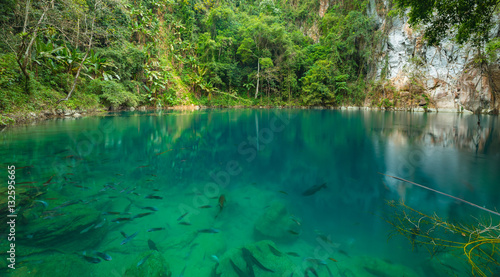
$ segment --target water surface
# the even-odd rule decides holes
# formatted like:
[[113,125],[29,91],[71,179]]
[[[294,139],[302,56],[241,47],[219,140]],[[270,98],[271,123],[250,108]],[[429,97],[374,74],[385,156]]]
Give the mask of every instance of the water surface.
[[[403,237],[387,238],[392,228],[381,218],[393,212],[385,201],[403,201],[411,207],[455,221],[472,222],[479,217],[490,217],[487,213],[452,199],[379,174],[387,174],[407,179],[494,210],[500,208],[500,127],[497,117],[481,116],[468,115],[439,113],[426,114],[394,112],[311,110],[204,110],[192,112],[127,112],[76,119],[49,120],[38,124],[8,128],[1,132],[2,180],[7,180],[7,165],[15,164],[18,188],[20,216],[17,228],[17,250],[18,268],[12,272],[16,277],[36,271],[39,276],[67,276],[53,269],[62,265],[83,270],[91,276],[121,276],[151,251],[148,239],[156,244],[174,276],[178,276],[185,267],[184,276],[210,276],[216,264],[209,256],[216,255],[222,261],[240,248],[262,240],[272,240],[279,251],[297,253],[299,257],[285,255],[300,274],[309,266],[316,268],[319,276],[329,276],[323,265],[311,265],[308,257],[326,259],[331,273],[349,276],[377,276],[378,270],[393,271],[393,276],[413,270],[409,276],[465,275],[469,269],[463,261],[446,253],[440,254],[432,260],[426,251],[416,249]],[[284,208],[283,221],[275,220],[275,228],[289,233],[279,238],[256,230],[260,220],[280,208]],[[96,257],[95,251],[108,253],[114,259],[94,264],[84,259],[83,250],[88,257]],[[309,197],[301,194],[310,187],[323,184],[327,186]],[[218,269],[222,276],[237,276],[232,269]],[[124,238],[120,231],[129,236],[138,231],[134,239],[122,245]],[[256,267],[256,276],[281,276],[263,271]],[[214,234],[197,232],[209,228],[221,230]],[[223,194],[226,200],[221,210],[218,197]],[[235,262],[244,270],[244,262],[234,257]],[[147,232],[151,228],[166,228],[159,231]],[[266,265],[274,267],[269,259]]]

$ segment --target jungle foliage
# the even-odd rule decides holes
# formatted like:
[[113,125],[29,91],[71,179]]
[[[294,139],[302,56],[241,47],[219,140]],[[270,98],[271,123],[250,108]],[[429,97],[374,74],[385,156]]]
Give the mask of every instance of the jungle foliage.
[[155,106],[196,103],[211,105],[239,104],[248,105],[276,104],[323,105],[360,104],[363,100],[364,82],[371,62],[372,50],[380,34],[376,32],[374,22],[366,13],[367,1],[333,1],[321,18],[318,13],[320,0],[293,1],[249,0],[234,1],[194,0],[30,0],[12,1],[8,0],[0,8],[1,49],[0,62],[7,64],[0,72],[1,109],[7,112],[28,102],[31,109],[37,109],[32,100],[41,90],[50,91],[51,97],[45,99],[49,106],[66,98],[71,106],[76,99],[97,99],[106,106],[133,106],[142,104]]

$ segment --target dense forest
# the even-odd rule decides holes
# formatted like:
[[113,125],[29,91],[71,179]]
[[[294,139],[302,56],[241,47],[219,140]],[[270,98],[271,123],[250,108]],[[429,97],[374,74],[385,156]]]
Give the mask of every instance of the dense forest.
[[372,48],[380,34],[376,32],[374,22],[367,14],[367,1],[340,1],[326,11],[320,11],[320,1],[272,0],[255,1],[169,0],[66,0],[59,1],[7,0],[0,9],[0,23],[2,27],[0,86],[0,109],[8,112],[15,108],[26,106],[33,109],[58,103],[74,108],[102,104],[113,107],[142,105],[163,106],[179,104],[228,105],[282,104],[317,105],[359,104],[362,100],[367,72],[372,58]]
[[[183,104],[215,106],[253,105],[292,106],[300,105],[315,106],[363,105],[376,85],[370,76],[379,57],[385,29],[368,12],[383,9],[389,26],[391,1],[383,5],[377,1],[269,0],[12,0],[4,0],[0,11],[0,112],[7,113],[60,109],[82,109],[100,106],[110,108],[143,106],[162,107]],[[450,4],[450,10],[441,0],[437,5],[446,10],[430,38],[433,43],[445,34],[450,26],[472,18],[475,22],[466,21],[463,28],[459,26],[462,42],[467,41],[470,31],[484,35],[493,22],[489,19],[496,8],[496,1],[491,1],[476,9],[483,14],[465,13],[454,17],[449,14],[456,2],[468,6],[466,2],[457,0]],[[435,7],[431,5],[423,8],[418,1],[398,0],[395,7],[403,11],[413,6],[414,23],[428,22]],[[379,99],[379,105],[387,99]]]

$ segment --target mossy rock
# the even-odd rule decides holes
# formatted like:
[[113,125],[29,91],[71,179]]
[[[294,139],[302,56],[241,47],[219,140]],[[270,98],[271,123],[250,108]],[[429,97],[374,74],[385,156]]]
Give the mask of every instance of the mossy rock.
[[[265,240],[253,244],[245,245],[244,248],[248,249],[255,258],[258,261],[265,267],[272,271],[267,271],[254,264],[252,266],[255,276],[263,277],[280,276],[289,276],[294,270],[296,266],[286,254],[279,250],[277,246],[271,241]],[[249,270],[243,256],[242,247],[238,247],[230,250],[220,259],[220,262],[216,270],[216,276],[229,277],[239,276],[231,262],[245,274],[248,274]]]
[[[46,247],[48,246],[56,248],[62,251],[78,251],[92,248],[100,243],[103,237],[108,230],[108,225],[96,229],[91,227],[88,231],[81,233],[86,229],[92,225],[102,222],[101,213],[88,205],[82,203],[78,203],[70,206],[64,207],[36,218],[31,217],[27,218],[30,221],[20,225],[18,230],[19,236],[23,238],[20,242],[32,246]],[[40,207],[35,208],[40,209]]]
[[[126,277],[135,277],[139,276],[144,277],[170,277],[172,274],[169,266],[165,259],[160,252],[153,250],[142,253],[133,264],[126,271],[123,276]],[[146,258],[148,258],[138,266],[139,262]]]
[[419,276],[414,270],[401,264],[392,263],[385,260],[373,257],[363,256],[358,258],[355,262],[361,266],[356,267],[356,276],[366,276],[389,277],[398,277],[402,276],[409,277],[417,277]]
[[273,202],[265,213],[259,217],[255,223],[254,229],[257,237],[270,238],[276,241],[285,242],[290,242],[296,240],[299,236],[300,232],[300,227],[297,223],[292,220],[290,216],[291,216],[286,207],[282,202]]
[[92,276],[96,266],[100,265],[90,263],[86,261],[78,255],[55,254],[46,259],[27,260],[25,264],[22,262],[16,264],[16,269],[12,270],[11,271],[9,276],[16,277],[32,276],[43,277],[65,277],[72,273],[76,274],[79,276]]

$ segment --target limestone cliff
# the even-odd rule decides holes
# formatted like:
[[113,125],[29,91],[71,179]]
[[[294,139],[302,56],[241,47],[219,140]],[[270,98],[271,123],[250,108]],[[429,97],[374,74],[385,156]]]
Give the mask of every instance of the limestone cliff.
[[[459,46],[450,39],[444,40],[439,47],[429,46],[422,40],[422,31],[410,27],[406,17],[388,17],[387,12],[390,8],[390,3],[385,0],[370,0],[367,11],[376,19],[378,30],[383,30],[386,35],[380,46],[375,68],[373,68],[373,79],[384,85],[392,88],[393,94],[386,96],[397,106],[402,106],[402,102],[409,99],[412,94],[412,102],[406,103],[415,107],[422,106],[438,110],[466,110],[476,112],[498,112],[500,105],[498,100],[500,88],[500,67],[498,63],[488,65],[475,62],[477,56],[475,50],[469,46]],[[498,34],[498,30],[493,30],[493,34]]]

